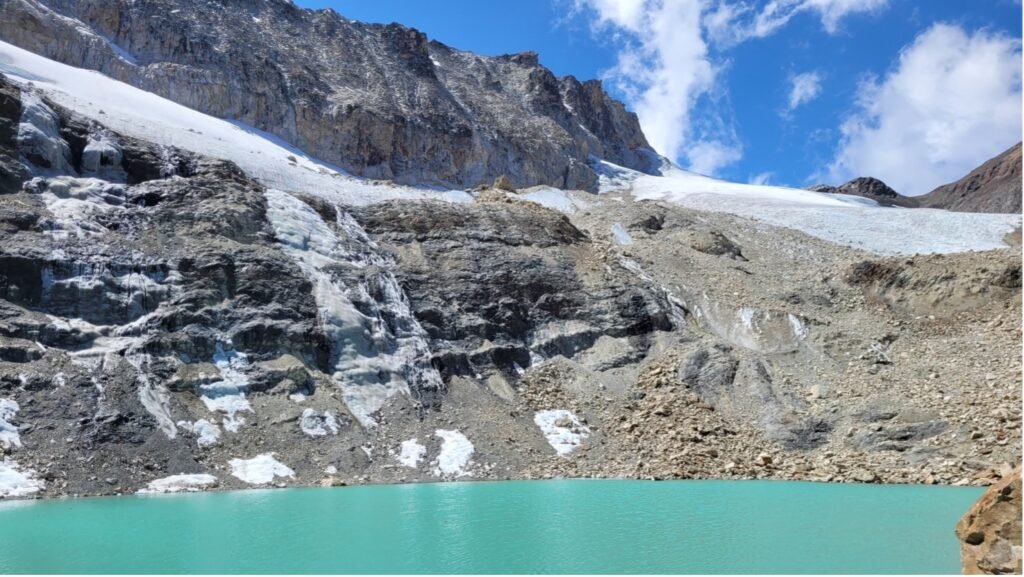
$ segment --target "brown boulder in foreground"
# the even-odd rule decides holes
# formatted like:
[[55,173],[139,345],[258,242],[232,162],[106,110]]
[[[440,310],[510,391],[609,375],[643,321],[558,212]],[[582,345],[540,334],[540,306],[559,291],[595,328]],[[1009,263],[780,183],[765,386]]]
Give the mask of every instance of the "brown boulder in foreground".
[[1009,475],[990,487],[959,521],[956,527],[956,533],[961,543],[962,570],[964,574],[1020,574],[1022,570],[1021,548],[1022,536],[1021,466],[1019,464]]

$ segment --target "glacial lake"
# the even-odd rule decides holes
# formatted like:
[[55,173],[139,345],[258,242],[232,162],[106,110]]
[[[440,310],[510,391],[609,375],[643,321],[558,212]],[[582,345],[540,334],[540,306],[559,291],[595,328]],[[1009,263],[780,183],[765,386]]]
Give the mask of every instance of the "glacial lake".
[[983,492],[978,488],[826,484],[760,481],[687,481],[563,480],[342,487],[57,500],[0,502],[0,572],[14,573],[624,573],[959,573],[959,547],[953,532],[956,521]]

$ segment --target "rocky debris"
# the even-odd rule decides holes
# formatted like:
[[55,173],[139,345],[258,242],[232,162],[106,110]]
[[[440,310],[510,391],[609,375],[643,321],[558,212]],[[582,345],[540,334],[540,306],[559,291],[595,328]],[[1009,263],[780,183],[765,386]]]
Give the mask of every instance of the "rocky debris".
[[620,465],[632,477],[677,478],[762,477],[778,462],[782,463],[781,448],[744,423],[728,420],[679,381],[674,367],[678,361],[671,356],[661,362],[655,363],[642,372],[636,382],[634,400],[625,405],[615,424],[620,435],[619,441],[630,447],[622,453],[629,456],[627,462]]
[[962,569],[964,574],[1020,574],[1022,570],[1022,542],[1021,467],[1019,465],[998,482],[993,484],[957,523],[956,533],[961,542]]
[[748,260],[742,254],[741,249],[737,244],[721,233],[717,231],[706,231],[694,230],[689,232],[690,241],[690,245],[693,249],[706,254],[721,256],[742,261]]
[[1009,149],[984,163],[956,182],[943,185],[917,199],[922,207],[943,209],[962,212],[1013,213],[1019,214],[1022,209],[1022,144],[1018,143]]
[[515,192],[515,188],[510,179],[504,175],[500,175],[494,182],[493,188],[509,192]]
[[315,383],[314,379],[306,365],[298,358],[291,354],[284,354],[277,358],[257,363],[257,375],[250,380],[250,389],[257,391],[270,391],[280,388],[290,393],[296,393],[311,394]]
[[593,191],[598,178],[589,165],[592,156],[642,171],[653,172],[661,163],[641,132],[636,116],[606,94],[598,81],[580,82],[571,77],[558,78],[540,64],[535,52],[486,57],[455,50],[399,24],[377,25],[351,21],[331,10],[303,10],[287,0],[230,3],[213,8],[196,0],[45,0],[11,0],[0,5],[0,39],[64,63],[94,70],[214,116],[232,118],[275,135],[313,155],[357,175],[409,183],[432,183],[460,187],[489,183],[503,174],[518,188],[540,184]]
[[845,275],[847,282],[863,289],[870,298],[884,303],[898,312],[920,315],[937,315],[948,316],[957,312],[981,307],[995,300],[1000,301],[1021,294],[1021,264],[1017,256],[1000,251],[988,253],[971,253],[953,256],[939,255],[928,255],[905,258],[872,259],[859,262],[849,268]]
[[883,206],[896,206],[908,208],[913,208],[919,205],[918,199],[901,195],[877,178],[869,177],[858,177],[838,186],[833,186],[822,184],[806,187],[810,191],[834,194],[844,194],[868,198],[877,202]]

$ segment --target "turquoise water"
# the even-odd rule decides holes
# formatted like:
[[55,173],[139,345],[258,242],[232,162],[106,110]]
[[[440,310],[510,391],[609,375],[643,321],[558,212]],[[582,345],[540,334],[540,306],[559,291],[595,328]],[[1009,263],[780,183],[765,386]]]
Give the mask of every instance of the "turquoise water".
[[952,531],[957,520],[982,491],[974,488],[825,484],[741,481],[684,481],[672,482],[577,480],[373,486],[0,503],[0,571],[18,573],[500,573],[505,572],[610,573],[958,573],[958,544]]

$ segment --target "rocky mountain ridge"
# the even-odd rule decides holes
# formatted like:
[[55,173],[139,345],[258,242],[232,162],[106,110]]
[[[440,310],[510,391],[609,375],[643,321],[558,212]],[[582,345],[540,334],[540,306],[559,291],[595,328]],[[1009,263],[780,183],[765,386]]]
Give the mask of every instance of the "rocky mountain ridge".
[[908,208],[913,208],[919,205],[915,198],[904,196],[898,193],[879,179],[871,177],[858,177],[838,186],[834,186],[821,184],[807,187],[807,190],[818,192],[859,196],[873,200],[884,206],[898,206]]
[[556,78],[532,52],[489,58],[455,50],[401,25],[372,25],[351,21],[330,10],[302,10],[287,0],[152,0],[8,0],[0,4],[0,39],[62,62],[100,72],[214,116],[232,118],[271,133],[358,176],[470,188],[505,174],[518,187],[542,184],[571,189],[594,189],[597,178],[589,163],[596,157],[645,172],[656,172],[662,160],[649,148],[635,116],[606,94],[598,81],[581,82],[572,77]]
[[943,185],[924,195],[913,197],[901,195],[879,179],[871,177],[858,177],[838,186],[820,184],[811,186],[806,189],[817,192],[845,194],[860,196],[874,200],[883,206],[898,206],[908,208],[932,208],[963,212],[1008,213],[1012,214],[1021,213],[1022,191],[1022,167],[1021,142],[984,163],[956,182]]
[[918,199],[922,207],[943,209],[965,212],[983,212],[1020,213],[1022,209],[1022,161],[1021,142],[986,162],[959,180],[939,187]]

